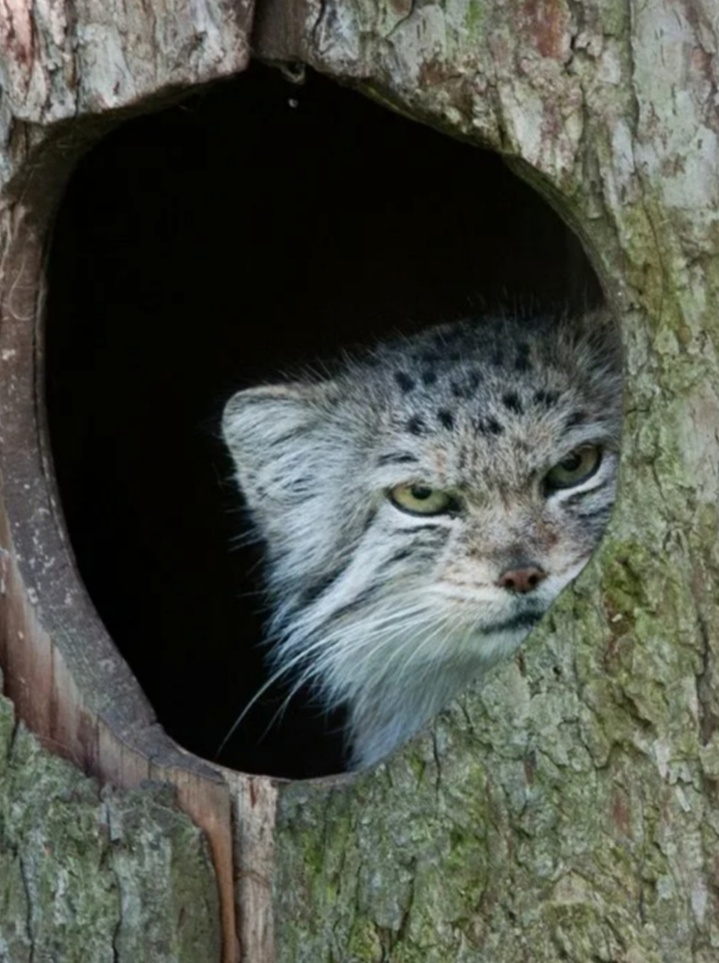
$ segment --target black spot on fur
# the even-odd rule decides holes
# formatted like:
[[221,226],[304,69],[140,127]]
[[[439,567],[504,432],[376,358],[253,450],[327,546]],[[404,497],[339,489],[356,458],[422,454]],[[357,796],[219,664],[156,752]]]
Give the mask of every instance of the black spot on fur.
[[443,428],[450,430],[454,428],[454,418],[452,413],[446,409],[440,409],[437,413],[437,417]]
[[522,414],[524,410],[522,403],[516,392],[506,392],[502,397],[502,402],[507,409],[517,414]]
[[568,428],[575,427],[583,424],[587,421],[587,416],[586,412],[580,411],[574,413],[567,419],[566,426]]
[[559,398],[559,392],[539,390],[534,393],[534,400],[536,404],[546,407],[551,407],[555,405]]
[[517,352],[515,360],[515,369],[521,372],[525,372],[531,369],[530,360],[529,362],[530,346],[525,342],[521,342],[517,344]]
[[498,422],[496,418],[490,416],[487,418],[478,418],[475,422],[475,427],[478,433],[485,435],[501,435],[504,431],[503,426]]
[[404,371],[399,370],[395,372],[395,380],[403,393],[410,393],[415,387],[415,382],[413,378]]
[[502,365],[504,360],[503,352],[497,348],[492,351],[489,358],[490,362],[493,366],[498,367]]
[[428,387],[436,383],[437,379],[437,374],[435,370],[430,368],[423,371],[421,377],[423,384]]
[[405,427],[408,432],[414,435],[420,435],[424,433],[426,429],[425,423],[421,417],[415,415],[408,420]]

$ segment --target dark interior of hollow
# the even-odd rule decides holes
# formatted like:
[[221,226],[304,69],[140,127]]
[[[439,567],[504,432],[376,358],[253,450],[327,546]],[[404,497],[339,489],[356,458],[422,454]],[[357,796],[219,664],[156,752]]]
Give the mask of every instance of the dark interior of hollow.
[[[169,109],[128,122],[96,146],[77,167],[59,212],[50,256],[47,322],[47,399],[51,438],[62,502],[80,572],[105,624],[139,680],[167,731],[185,748],[212,760],[224,734],[263,681],[261,573],[258,549],[230,549],[243,527],[243,514],[217,428],[223,402],[237,389],[336,352],[338,347],[528,299],[536,304],[599,298],[596,281],[575,238],[541,198],[507,169],[500,158],[408,121],[314,74],[297,87],[270,69],[256,66],[239,78],[209,88]],[[257,703],[218,760],[243,770],[305,778],[342,769],[341,712],[325,716],[307,692],[283,708],[284,691],[276,687]]]

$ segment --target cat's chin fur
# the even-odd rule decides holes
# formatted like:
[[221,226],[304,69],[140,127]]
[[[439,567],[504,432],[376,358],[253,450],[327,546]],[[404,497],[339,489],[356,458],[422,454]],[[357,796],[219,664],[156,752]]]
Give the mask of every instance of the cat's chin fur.
[[[351,707],[349,725],[354,736],[351,740],[352,752],[349,763],[351,769],[370,768],[387,756],[394,748],[407,740],[449,703],[472,679],[477,679],[496,664],[509,658],[517,651],[530,629],[507,631],[488,636],[477,630],[457,635],[445,629],[435,651],[424,658],[406,659],[402,666],[380,666],[363,681],[354,678],[347,697]],[[417,637],[397,640],[397,651],[417,643]]]
[[[330,377],[249,389],[234,396],[226,406],[222,429],[257,533],[265,543],[268,591],[274,608],[268,633],[275,676],[294,686],[309,685],[327,710],[344,703],[349,709],[347,742],[352,768],[371,766],[415,732],[470,680],[513,653],[560,591],[585,566],[605,527],[614,500],[621,405],[621,356],[614,327],[603,312],[579,317],[491,318],[432,329],[345,363]],[[457,511],[425,515],[400,510],[391,493],[407,484],[458,494]],[[602,452],[597,469],[570,487],[547,489],[548,472],[589,445]],[[502,574],[522,565],[539,567],[542,584],[519,592],[502,583]]]
[[498,663],[512,657],[564,585],[556,581],[530,597],[513,597],[495,592],[495,598],[478,605],[469,598],[457,598],[425,584],[412,590],[399,583],[344,619],[326,621],[330,612],[336,609],[336,601],[328,597],[287,619],[284,626],[282,615],[273,625],[279,641],[273,653],[273,663],[280,669],[303,654],[297,662],[297,678],[316,687],[324,707],[349,706],[348,737],[350,770],[374,766],[436,715],[471,680],[482,675]]

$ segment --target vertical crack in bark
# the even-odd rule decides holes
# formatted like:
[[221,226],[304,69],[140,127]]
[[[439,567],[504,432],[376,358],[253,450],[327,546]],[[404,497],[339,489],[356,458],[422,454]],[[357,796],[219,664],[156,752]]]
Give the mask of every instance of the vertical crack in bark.
[[702,744],[706,746],[709,742],[717,729],[718,719],[711,707],[712,697],[712,677],[711,648],[708,629],[704,618],[700,612],[697,620],[701,645],[702,668],[697,677],[697,697],[699,717],[700,733]]
[[114,834],[112,809],[106,798],[102,803],[102,810],[107,828],[108,861],[118,892],[118,917],[111,936],[112,942],[111,946],[113,959],[113,963],[120,963],[121,957],[119,946],[123,920],[122,893],[121,881],[114,860],[112,859],[113,839]]
[[436,731],[433,727],[431,732],[432,744],[432,750],[436,768],[435,785],[435,791],[439,797],[442,785],[442,769],[441,754],[438,745]]
[[417,9],[417,0],[410,0],[410,3],[408,12],[400,17],[394,24],[392,28],[385,38],[386,40],[391,42],[394,34],[404,25],[413,18]]
[[322,52],[321,37],[321,32],[324,28],[329,0],[319,0],[319,9],[315,21],[311,26],[309,30],[310,38],[310,47],[315,48],[318,52]]
[[17,856],[20,869],[20,873],[27,903],[27,911],[25,923],[29,944],[29,958],[28,963],[35,963],[35,936],[33,930],[33,903],[30,882],[31,875],[26,866],[25,860],[19,851]]

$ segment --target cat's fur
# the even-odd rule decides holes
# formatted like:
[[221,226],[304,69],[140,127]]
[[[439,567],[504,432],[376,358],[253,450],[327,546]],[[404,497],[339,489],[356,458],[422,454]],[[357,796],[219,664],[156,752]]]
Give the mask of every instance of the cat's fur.
[[[514,652],[564,586],[585,566],[604,529],[614,500],[621,411],[621,362],[616,330],[603,311],[578,316],[487,317],[431,329],[384,345],[344,363],[330,376],[242,390],[228,402],[222,430],[236,466],[236,476],[266,549],[268,583],[273,609],[269,632],[275,669],[293,680],[311,681],[326,706],[349,705],[348,738],[352,768],[371,766],[418,729],[472,678]],[[415,516],[399,509],[387,495],[396,486],[409,483],[457,493],[463,509],[453,514]],[[544,478],[551,468],[583,445],[601,445],[603,456],[597,472],[581,485],[547,494]],[[543,573],[537,586],[518,593],[500,582],[503,572],[534,565]]]

